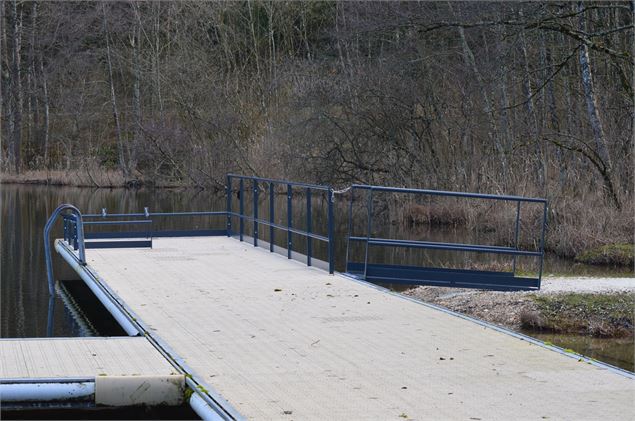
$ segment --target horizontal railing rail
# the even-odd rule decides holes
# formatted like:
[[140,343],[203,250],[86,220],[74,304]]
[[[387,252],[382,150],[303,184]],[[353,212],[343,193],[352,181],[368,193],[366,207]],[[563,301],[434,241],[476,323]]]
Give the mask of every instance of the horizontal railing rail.
[[[403,283],[458,286],[508,290],[513,289],[539,289],[541,281],[544,261],[544,247],[547,212],[547,199],[516,196],[430,190],[354,184],[351,188],[349,208],[349,222],[346,253],[346,271],[374,282]],[[373,237],[373,195],[376,191],[398,194],[408,194],[515,202],[516,210],[513,247],[507,246],[411,240]],[[505,276],[497,278],[493,271],[471,270],[460,270],[419,266],[409,267],[397,265],[370,263],[369,258],[370,247],[388,247],[441,250],[460,252],[488,253],[513,257],[511,272],[496,272]],[[543,211],[539,245],[537,250],[523,250],[519,248],[520,218],[521,204],[533,204],[542,205]],[[365,236],[352,235],[353,219],[353,203],[356,191],[366,191],[366,212],[367,222]],[[516,276],[517,256],[538,258],[539,262],[538,274],[536,278]],[[351,262],[351,243],[364,243],[364,262]]]
[[[287,234],[286,242],[287,256],[291,260],[293,252],[293,234],[305,237],[306,241],[306,261],[308,266],[312,266],[313,250],[313,239],[327,243],[327,255],[329,273],[334,273],[334,234],[333,189],[329,186],[258,177],[233,174],[227,174],[226,192],[227,200],[226,206],[227,226],[227,235],[232,236],[232,217],[237,217],[239,222],[238,235],[240,241],[244,241],[245,231],[245,221],[253,223],[253,245],[258,247],[259,235],[259,229],[261,225],[269,227],[269,246],[270,252],[274,251],[276,230],[283,231]],[[327,197],[327,235],[316,234],[313,230],[312,195],[314,191],[325,192]],[[293,197],[294,189],[302,191],[305,197],[306,214],[305,229],[303,230],[293,226]],[[286,209],[287,216],[286,225],[275,223],[275,190],[276,186],[286,187],[287,204]],[[263,183],[268,191],[269,220],[259,217],[259,197]],[[251,188],[253,202],[251,216],[245,213],[245,188]],[[233,186],[234,180],[238,180],[238,212],[234,211],[232,205]],[[251,186],[245,186],[245,182],[249,182]]]
[[437,190],[419,189],[392,187],[355,184],[351,185],[351,189],[355,189],[381,191],[399,193],[410,193],[430,195],[440,196],[469,198],[493,200],[506,201],[523,202],[542,203],[546,204],[548,200],[541,198],[531,198],[520,196],[486,194],[466,192],[458,192]]
[[[225,217],[226,211],[196,211],[174,212],[151,212],[147,206],[143,212],[119,213],[108,213],[107,209],[103,208],[101,213],[84,214],[85,225],[107,226],[145,224],[152,224],[154,219],[190,217]],[[150,229],[142,231],[91,232],[86,234],[86,239],[127,239],[145,237],[151,238],[168,237],[188,237],[217,236],[226,235],[225,229],[156,229],[152,226]],[[122,243],[120,247],[130,246],[134,246],[134,242]],[[115,243],[102,243],[113,247],[117,247]],[[117,218],[129,218],[125,220],[120,220]],[[129,219],[131,218],[141,218],[139,219]]]

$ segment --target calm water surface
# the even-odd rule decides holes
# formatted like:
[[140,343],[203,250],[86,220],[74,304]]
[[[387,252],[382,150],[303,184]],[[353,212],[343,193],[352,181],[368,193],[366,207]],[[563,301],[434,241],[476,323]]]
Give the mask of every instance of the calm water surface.
[[[224,210],[226,204],[224,195],[191,190],[153,190],[95,189],[37,186],[0,185],[2,250],[0,272],[0,296],[1,302],[0,337],[47,337],[49,300],[43,249],[43,227],[49,215],[61,202],[74,204],[85,213],[99,213],[103,207],[110,212],[142,212],[146,206],[153,212],[172,212],[198,210]],[[82,296],[82,291],[67,294],[63,282],[55,299],[52,336],[78,336],[104,333],[97,323],[91,323],[98,315],[73,303],[73,297]],[[403,264],[423,262],[452,267],[487,265],[493,262],[508,267],[512,260],[494,259],[489,256],[476,254],[459,256],[445,252],[402,249],[385,250],[375,249],[370,252],[371,261],[399,262]],[[599,342],[576,336],[561,336],[546,340],[608,362],[633,370],[633,341],[605,340]],[[470,232],[458,229],[407,228],[381,215],[378,220],[373,220],[373,235],[386,237],[488,243],[487,234]],[[545,272],[566,275],[628,276],[629,272],[576,264],[567,260],[549,257],[545,261]],[[336,268],[343,271],[346,255],[347,209],[345,200],[336,200]],[[224,218],[153,219],[153,228],[224,228]],[[316,194],[313,201],[314,231],[320,233],[326,232],[326,199]],[[274,214],[277,222],[286,225],[286,198],[282,195],[277,198]],[[77,275],[55,258],[55,273],[58,280],[76,279]],[[295,205],[292,215],[294,226],[304,228],[307,208]],[[313,247],[316,258],[326,259],[326,246],[315,241]],[[531,272],[536,270],[536,261],[518,261],[520,270]],[[306,251],[306,240],[294,236],[295,251],[302,252]],[[362,233],[368,221],[358,217],[353,234]],[[263,202],[260,207],[260,218],[268,218],[268,206]],[[363,249],[351,250],[352,257],[363,261]],[[286,239],[282,233],[275,237],[276,244],[283,246]],[[61,222],[54,232],[54,237],[61,237]],[[252,233],[252,224],[245,223],[246,233]],[[263,229],[261,238],[268,240],[268,229]],[[251,212],[250,200],[246,200],[246,214]]]

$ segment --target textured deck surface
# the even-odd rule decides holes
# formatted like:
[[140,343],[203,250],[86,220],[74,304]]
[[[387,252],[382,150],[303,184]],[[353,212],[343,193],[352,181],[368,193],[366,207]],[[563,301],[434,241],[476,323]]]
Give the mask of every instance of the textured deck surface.
[[87,251],[88,264],[150,328],[150,333],[164,341],[202,378],[249,419],[485,419],[624,419],[632,416],[635,409],[635,381],[432,308],[386,293],[338,275],[333,276],[231,238],[214,237],[154,239],[154,249],[92,249]]
[[35,339],[0,339],[0,379],[38,379],[53,378],[58,379],[95,377],[100,375],[119,376],[146,375],[169,375],[175,373],[174,369],[167,361],[145,338],[139,337],[111,338],[57,338]]

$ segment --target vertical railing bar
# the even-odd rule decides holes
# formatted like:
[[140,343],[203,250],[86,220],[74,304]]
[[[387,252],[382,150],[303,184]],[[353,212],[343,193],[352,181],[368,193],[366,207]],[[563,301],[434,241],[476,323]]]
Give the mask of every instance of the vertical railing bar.
[[244,232],[244,181],[241,177],[239,184],[239,239],[242,243],[243,240]]
[[368,217],[367,236],[366,247],[365,251],[364,272],[364,279],[368,278],[367,277],[368,261],[369,249],[369,243],[371,235],[372,227],[372,211],[373,207],[372,203],[373,197],[373,190],[372,186],[369,190],[368,201]]
[[77,220],[75,219],[74,227],[73,232],[73,246],[74,250],[78,250],[79,246],[78,243],[77,234],[78,226],[77,224]]
[[253,177],[253,215],[254,219],[253,224],[253,243],[255,248],[258,244],[258,221],[257,223],[258,217],[258,186],[257,179]]
[[80,263],[84,265],[86,264],[85,255],[85,244],[83,228],[82,220],[80,215],[74,214],[75,224],[75,238],[74,249],[77,250],[79,249],[79,257]]
[[348,215],[348,232],[346,248],[346,264],[345,271],[348,272],[348,268],[350,252],[349,250],[350,246],[350,238],[352,234],[352,213],[354,194],[355,189],[353,186],[350,191],[351,196],[349,204]]
[[288,259],[291,259],[292,255],[292,233],[290,229],[292,226],[292,185],[287,183],[287,229],[288,227],[287,234],[287,249]]
[[[269,220],[271,224],[275,224],[274,213],[274,187],[275,187],[273,182],[269,182]],[[273,225],[270,225],[269,229],[270,245],[270,252],[274,252],[275,235],[275,231]]]
[[545,201],[543,209],[543,223],[541,235],[540,246],[541,255],[540,259],[539,278],[539,283],[541,280],[543,271],[544,257],[544,253],[545,235],[547,220],[547,204]]
[[226,204],[227,220],[226,225],[227,233],[227,237],[231,237],[232,221],[231,210],[232,212],[232,179],[231,175],[227,175],[226,184],[227,182],[226,191],[227,200]]
[[334,215],[333,207],[334,201],[334,193],[333,189],[329,187],[327,191],[328,197],[328,255],[329,273],[332,274],[334,273]]
[[[311,189],[307,187],[306,192],[306,206],[307,218],[306,216],[307,233],[310,234],[312,233],[312,224],[311,193]],[[307,243],[307,266],[311,266],[312,248],[312,239],[310,235],[306,235]]]
[[[520,213],[521,203],[519,200],[517,203],[516,217],[515,224],[515,235],[514,246],[516,250],[518,250],[519,234]],[[516,272],[517,257],[515,254],[513,257],[513,271],[514,277]]]

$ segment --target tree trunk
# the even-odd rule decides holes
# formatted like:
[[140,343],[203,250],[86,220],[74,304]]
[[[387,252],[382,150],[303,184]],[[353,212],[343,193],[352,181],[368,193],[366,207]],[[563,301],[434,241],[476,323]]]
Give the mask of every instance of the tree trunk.
[[17,5],[17,0],[14,0],[10,6],[12,27],[11,48],[12,57],[11,76],[12,103],[13,119],[12,118],[13,129],[12,138],[10,143],[9,158],[15,172],[19,173],[21,169],[21,150],[22,108],[23,102],[21,80],[20,58],[21,50],[21,35],[22,23],[21,25],[22,14],[18,18]]
[[132,41],[133,45],[133,104],[134,134],[133,145],[130,152],[128,164],[131,171],[134,171],[136,166],[137,154],[142,135],[141,124],[142,119],[141,108],[141,95],[140,91],[141,77],[140,55],[141,41],[141,21],[140,12],[136,3],[132,3],[135,13],[135,22]]
[[32,146],[34,152],[39,152],[38,138],[39,112],[37,93],[37,74],[36,45],[38,1],[33,1],[31,9],[31,31],[30,35],[28,63],[29,100],[28,109],[30,114],[29,123],[29,141]]
[[43,95],[44,118],[43,137],[44,160],[44,164],[48,170],[49,168],[49,127],[50,123],[49,116],[49,103],[48,86],[47,79],[46,75],[44,71],[44,64],[43,53],[40,53],[40,70],[42,83]]
[[108,70],[111,102],[113,117],[115,125],[118,149],[118,155],[119,165],[123,175],[127,180],[128,174],[125,158],[123,140],[118,110],[117,106],[113,75],[111,55],[110,50],[109,35],[107,25],[106,13],[104,5],[102,3],[103,21],[106,43],[106,54]]
[[[592,72],[588,47],[583,42],[580,48],[579,59],[581,74],[581,80],[583,87],[588,117],[594,136],[596,151],[605,168],[604,180],[605,187],[609,196],[617,208],[621,208],[621,204],[618,195],[614,188],[615,184],[613,178],[611,160],[609,155],[601,118],[599,113],[596,96],[594,88]],[[579,2],[578,7],[579,17],[578,21],[579,29],[583,34],[586,30],[583,2]]]
[[528,57],[525,32],[521,32],[521,51],[524,65],[523,90],[528,119],[527,123],[529,127],[530,141],[534,146],[535,156],[534,165],[539,186],[544,188],[545,184],[545,166],[543,161],[542,150],[540,141],[538,124],[532,92],[531,77]]
[[[11,62],[8,55],[7,26],[10,22],[7,21],[6,9],[9,5],[7,2],[0,4],[0,34],[1,38],[0,53],[0,69],[1,85],[0,98],[1,100],[0,109],[3,114],[3,118],[7,123],[2,125],[0,134],[3,140],[8,140],[10,145],[13,131],[12,103],[10,94],[11,86],[10,82],[11,80],[9,72]],[[11,164],[8,159],[2,151],[0,151],[0,161],[4,171],[7,163]]]

